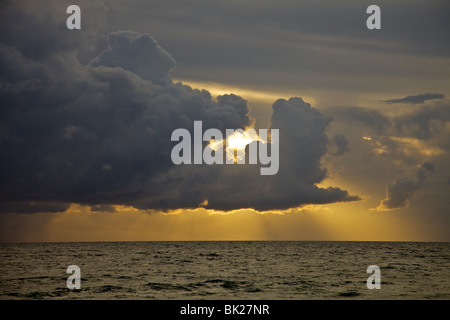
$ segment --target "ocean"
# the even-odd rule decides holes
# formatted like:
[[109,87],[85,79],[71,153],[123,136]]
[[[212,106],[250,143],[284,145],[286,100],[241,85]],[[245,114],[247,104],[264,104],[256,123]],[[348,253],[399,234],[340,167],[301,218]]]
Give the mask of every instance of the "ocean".
[[[232,241],[200,242],[104,242],[0,244],[0,299],[45,299],[120,300],[127,299],[176,300],[248,300],[359,299],[363,300],[450,299],[450,243],[412,242],[343,242],[311,241]],[[66,283],[70,275],[65,272],[70,265],[77,265],[81,272],[81,290],[68,290]],[[371,264],[380,267],[381,289],[367,289],[367,278],[372,275],[366,271]]]

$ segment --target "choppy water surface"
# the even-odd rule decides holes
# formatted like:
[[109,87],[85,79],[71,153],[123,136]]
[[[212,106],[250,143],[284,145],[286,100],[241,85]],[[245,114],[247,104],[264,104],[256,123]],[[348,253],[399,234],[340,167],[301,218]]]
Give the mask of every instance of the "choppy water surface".
[[[0,244],[0,299],[284,299],[450,299],[450,243],[384,242],[106,242],[92,243],[47,243],[25,244]],[[81,270],[81,290],[68,290],[66,286],[67,277],[66,270],[69,265],[78,265]],[[366,272],[368,265],[378,265],[381,269],[381,290],[367,290],[366,281],[369,276]]]

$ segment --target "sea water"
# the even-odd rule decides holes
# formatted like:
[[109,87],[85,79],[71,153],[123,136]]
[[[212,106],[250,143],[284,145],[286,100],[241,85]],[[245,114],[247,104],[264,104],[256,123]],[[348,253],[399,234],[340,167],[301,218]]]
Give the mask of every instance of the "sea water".
[[[261,300],[338,299],[450,299],[450,243],[412,242],[390,242],[256,241],[252,242],[240,241],[200,242],[101,242],[0,244],[0,299],[138,299],[191,300],[238,299]],[[69,276],[66,271],[70,265],[79,266],[81,273],[81,290],[68,290],[66,283]],[[369,265],[379,266],[381,277],[381,289],[368,289],[367,279],[372,275],[366,272]]]

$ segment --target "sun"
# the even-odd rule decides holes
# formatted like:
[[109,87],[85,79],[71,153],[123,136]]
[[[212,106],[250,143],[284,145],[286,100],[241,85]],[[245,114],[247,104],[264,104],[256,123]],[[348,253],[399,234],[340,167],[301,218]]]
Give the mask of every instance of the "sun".
[[[236,130],[231,134],[227,136],[226,141],[226,154],[227,158],[231,160],[235,163],[241,160],[245,157],[245,152],[246,146],[255,141],[260,141],[264,143],[266,142],[258,136],[255,129],[251,128],[244,130],[240,129]],[[224,146],[224,141],[220,140],[212,139],[208,145],[212,150],[217,151],[219,148]]]

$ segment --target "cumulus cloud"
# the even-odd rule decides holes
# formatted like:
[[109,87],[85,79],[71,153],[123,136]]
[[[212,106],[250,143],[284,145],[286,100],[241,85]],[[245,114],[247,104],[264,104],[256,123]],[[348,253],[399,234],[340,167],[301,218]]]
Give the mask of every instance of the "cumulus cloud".
[[[448,124],[450,120],[450,106],[447,100],[429,101],[427,104],[392,115],[387,115],[381,111],[356,106],[350,107],[335,107],[330,112],[346,136],[350,137],[352,145],[351,156],[346,158],[345,169],[351,168],[365,174],[370,166],[380,180],[373,184],[385,187],[386,196],[375,209],[380,210],[392,210],[406,207],[415,194],[423,188],[434,188],[432,185],[428,186],[426,182],[433,171],[435,162],[443,170],[450,151]],[[382,181],[383,177],[391,181],[387,184]],[[415,173],[405,176],[404,171]],[[364,159],[364,166],[360,160]],[[420,169],[416,167],[420,164]]]
[[320,159],[327,151],[327,145],[328,141],[324,131],[331,119],[326,117],[300,98],[292,98],[288,100],[280,99],[273,104],[272,127],[280,129],[280,167],[278,173],[273,176],[260,176],[258,166],[227,165],[223,166],[177,166],[163,172],[158,173],[149,183],[148,195],[133,202],[134,206],[140,208],[151,208],[163,210],[184,207],[197,207],[200,203],[207,208],[222,210],[231,210],[239,208],[252,208],[262,211],[274,209],[286,209],[309,203],[315,203],[319,204],[343,201],[359,201],[359,197],[349,195],[347,191],[336,188],[330,188],[324,189],[316,187],[315,183],[322,181],[326,175],[326,170],[320,166]]
[[[174,166],[169,155],[174,144],[170,141],[171,133],[178,128],[185,128],[192,132],[194,120],[201,120],[204,128],[230,129],[245,128],[252,124],[246,99],[232,94],[219,96],[215,100],[208,91],[194,89],[181,83],[173,83],[170,75],[177,62],[150,35],[129,31],[114,32],[107,35],[108,47],[85,65],[80,58],[98,39],[86,47],[86,38],[92,38],[90,33],[72,37],[72,32],[64,28],[55,33],[38,32],[34,36],[37,44],[40,36],[52,44],[51,50],[34,54],[31,46],[23,44],[22,38],[9,36],[1,38],[0,47],[0,195],[0,212],[30,212],[63,210],[71,203],[86,204],[98,209],[109,208],[113,205],[129,205],[137,208],[165,210],[198,206],[206,202],[208,208],[226,210],[251,207],[259,210],[282,209],[313,203],[327,203],[360,199],[338,188],[319,189],[315,184],[326,178],[326,171],[319,162],[327,151],[328,141],[325,130],[331,120],[300,98],[280,99],[273,104],[272,127],[280,130],[280,170],[276,176],[259,176],[259,166],[251,165]],[[13,28],[39,27],[41,23],[56,25],[62,21],[32,19],[24,8],[10,4],[2,15]],[[341,138],[335,138],[342,151],[346,141]]]
[[427,175],[434,171],[434,164],[429,161],[424,161],[416,171],[416,178],[414,179],[407,177],[398,178],[393,182],[389,182],[386,187],[386,198],[382,200],[378,207],[374,209],[380,211],[392,210],[402,208],[407,206],[409,200],[417,191],[423,187],[426,181]]
[[401,98],[382,100],[382,102],[390,104],[422,104],[429,100],[444,99],[445,95],[438,93],[427,93],[423,94],[413,95]]

